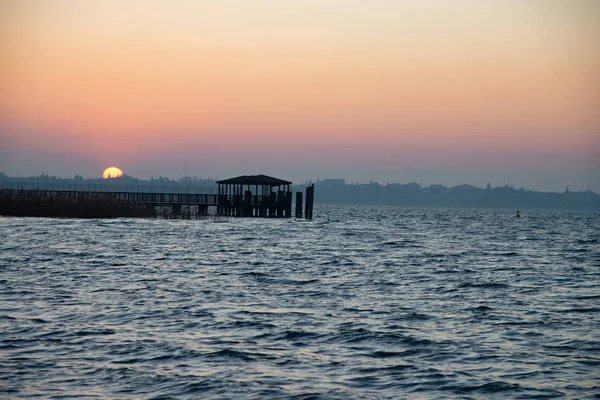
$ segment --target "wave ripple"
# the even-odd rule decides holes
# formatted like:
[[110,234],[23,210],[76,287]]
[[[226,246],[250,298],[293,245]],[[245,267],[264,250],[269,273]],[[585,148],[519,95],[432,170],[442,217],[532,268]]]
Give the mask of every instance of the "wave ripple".
[[600,213],[531,211],[516,221],[508,211],[358,207],[318,207],[315,221],[232,219],[214,221],[116,220],[72,220],[0,217],[0,398],[286,398],[297,399],[354,398],[591,398],[600,396],[600,306]]

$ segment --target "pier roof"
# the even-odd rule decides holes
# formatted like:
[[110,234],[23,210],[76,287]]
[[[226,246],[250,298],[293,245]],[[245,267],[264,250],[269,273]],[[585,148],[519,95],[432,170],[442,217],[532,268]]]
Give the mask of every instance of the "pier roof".
[[253,185],[266,185],[270,186],[291,185],[292,182],[268,176],[264,175],[245,175],[236,177],[218,181],[215,183],[220,184],[230,184]]

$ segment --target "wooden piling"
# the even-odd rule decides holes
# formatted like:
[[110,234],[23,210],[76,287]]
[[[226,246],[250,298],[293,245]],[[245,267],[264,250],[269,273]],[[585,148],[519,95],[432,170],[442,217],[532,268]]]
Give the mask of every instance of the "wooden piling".
[[181,204],[173,204],[172,207],[172,212],[173,218],[181,218],[181,212],[182,208]]
[[291,191],[287,191],[286,193],[285,191],[285,213],[286,211],[285,217],[292,217],[292,198],[293,194]]
[[314,192],[314,184],[312,185],[307,187],[306,190],[305,211],[305,218],[308,219],[312,219],[313,214]]
[[303,198],[303,194],[300,190],[299,192],[296,192],[296,202],[295,217],[298,218],[302,218],[303,212],[303,204],[302,206]]

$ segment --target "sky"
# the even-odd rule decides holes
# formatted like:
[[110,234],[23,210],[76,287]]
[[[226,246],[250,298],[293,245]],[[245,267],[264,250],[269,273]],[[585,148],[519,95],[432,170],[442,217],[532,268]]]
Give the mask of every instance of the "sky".
[[600,2],[593,0],[424,0],[420,1],[386,0],[229,0],[207,1],[185,0],[0,0],[0,171],[12,176],[48,175],[100,177],[106,167],[115,166],[134,177],[167,176],[175,179],[185,175],[216,178],[262,173],[297,182],[342,177],[348,182],[388,182],[455,185],[508,185],[546,191],[600,189]]

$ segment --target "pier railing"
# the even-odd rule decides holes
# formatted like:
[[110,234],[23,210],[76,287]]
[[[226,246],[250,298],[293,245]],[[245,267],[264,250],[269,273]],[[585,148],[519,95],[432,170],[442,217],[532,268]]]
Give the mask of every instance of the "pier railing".
[[75,200],[83,197],[108,198],[124,202],[143,203],[153,205],[168,205],[172,204],[191,205],[214,205],[233,206],[243,204],[258,206],[265,204],[276,204],[284,200],[284,197],[275,198],[271,196],[253,195],[249,196],[245,195],[228,195],[208,194],[186,193],[152,193],[140,192],[98,191],[65,190],[29,189],[6,189],[0,188],[0,192],[4,198],[25,198],[68,199]]
[[205,194],[217,194],[217,186],[192,186],[170,185],[137,185],[133,184],[129,185],[115,184],[89,183],[65,183],[37,181],[14,181],[0,181],[0,189],[44,190],[57,191],[72,191],[95,192],[112,192],[161,193]]
[[193,205],[217,205],[218,195],[214,194],[170,193],[121,192],[111,191],[107,192],[97,191],[57,190],[0,189],[0,193],[3,198],[26,199],[56,199],[75,200],[84,198],[105,199],[114,199],[122,202],[143,203],[151,205],[168,205],[172,204]]

